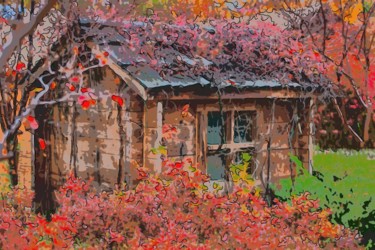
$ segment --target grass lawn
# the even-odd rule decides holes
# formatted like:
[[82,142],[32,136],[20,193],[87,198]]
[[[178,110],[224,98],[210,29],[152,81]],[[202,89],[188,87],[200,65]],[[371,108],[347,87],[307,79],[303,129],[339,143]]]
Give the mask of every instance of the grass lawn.
[[[324,176],[323,181],[326,190],[320,193],[318,188],[317,196],[325,206],[331,207],[333,211],[333,217],[336,221],[352,228],[358,228],[364,237],[364,242],[367,246],[367,250],[375,248],[375,155],[375,150],[349,151],[345,150],[341,150],[336,152],[316,152],[314,159],[314,170],[321,172]],[[328,187],[329,192],[326,192]]]
[[[375,150],[350,151],[346,150],[340,150],[336,152],[330,151],[323,152],[319,151],[315,153],[313,161],[314,169],[316,171],[315,176],[310,175],[308,172],[300,168],[305,173],[298,176],[293,184],[290,179],[285,179],[280,182],[281,188],[275,190],[277,195],[282,198],[288,200],[291,195],[296,195],[307,191],[311,193],[312,198],[319,199],[322,207],[329,207],[332,211],[332,217],[335,222],[342,224],[348,227],[359,229],[364,237],[364,242],[370,250],[374,247],[375,237]],[[296,164],[299,164],[297,159]]]
[[353,204],[352,206],[355,211],[364,210],[359,207],[366,200],[372,199],[372,206],[367,208],[369,209],[375,210],[375,150],[351,151],[346,151],[342,150],[337,152],[317,152],[314,157],[314,170],[321,172],[326,178],[332,178],[333,182],[333,187],[339,192],[341,191],[345,193],[346,190],[352,189],[354,191],[347,194]]

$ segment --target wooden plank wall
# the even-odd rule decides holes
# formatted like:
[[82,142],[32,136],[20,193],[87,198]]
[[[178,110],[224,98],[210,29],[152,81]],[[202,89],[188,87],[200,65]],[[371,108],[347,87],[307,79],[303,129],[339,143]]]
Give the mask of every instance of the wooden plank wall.
[[[142,129],[142,114],[143,108],[142,103],[133,94],[129,89],[118,93],[118,85],[115,84],[116,75],[108,68],[102,71],[101,79],[95,79],[101,83],[96,83],[88,76],[87,80],[91,85],[95,95],[99,97],[97,104],[88,110],[84,110],[79,104],[70,103],[55,107],[53,121],[55,125],[55,133],[51,141],[53,146],[52,167],[52,175],[53,185],[57,186],[61,185],[64,178],[69,171],[75,171],[81,177],[94,179],[93,185],[100,189],[108,189],[113,188],[115,183],[122,181],[132,182],[130,176],[134,176],[134,165],[142,165],[142,151],[136,149],[141,149],[143,140]],[[116,93],[122,96],[125,100],[126,105],[122,109],[118,110],[118,105],[111,100],[111,95]],[[136,147],[127,147],[124,145],[135,145]],[[118,171],[122,169],[121,173]]]

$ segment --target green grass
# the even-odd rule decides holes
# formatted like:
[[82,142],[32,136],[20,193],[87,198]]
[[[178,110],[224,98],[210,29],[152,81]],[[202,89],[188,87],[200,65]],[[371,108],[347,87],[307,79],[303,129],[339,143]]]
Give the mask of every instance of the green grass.
[[[314,170],[321,172],[327,180],[331,179],[333,181],[331,189],[332,188],[339,193],[345,194],[347,196],[337,200],[348,200],[352,202],[349,206],[350,211],[343,219],[344,224],[348,225],[348,218],[358,218],[363,216],[363,212],[375,211],[375,151],[362,151],[358,152],[354,151],[338,151],[325,153],[321,152],[317,152],[314,157]],[[371,199],[371,201],[366,209],[363,208],[364,203]]]
[[375,232],[375,150],[352,151],[344,150],[340,150],[336,152],[330,151],[321,152],[317,151],[314,156],[314,176],[310,174],[302,168],[302,163],[294,156],[290,157],[292,161],[295,162],[301,173],[296,179],[294,183],[289,179],[280,181],[281,188],[275,188],[276,195],[285,200],[290,199],[291,195],[297,195],[303,192],[307,191],[311,193],[311,197],[319,200],[322,207],[329,207],[332,211],[332,220],[337,223],[343,224],[347,227],[358,229],[364,237],[364,242],[369,248],[373,247]]

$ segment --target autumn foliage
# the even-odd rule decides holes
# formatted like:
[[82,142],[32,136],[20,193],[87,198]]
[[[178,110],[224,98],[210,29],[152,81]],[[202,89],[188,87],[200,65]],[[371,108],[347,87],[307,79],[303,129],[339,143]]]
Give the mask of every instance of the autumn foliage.
[[310,199],[308,193],[293,198],[291,204],[276,201],[269,207],[249,181],[241,178],[231,185],[230,192],[225,192],[224,188],[217,183],[209,184],[209,178],[188,163],[170,163],[165,164],[166,171],[160,175],[151,174],[144,169],[139,169],[139,183],[134,189],[126,190],[119,187],[112,192],[97,193],[90,188],[90,183],[74,177],[70,176],[66,182],[55,194],[59,207],[49,220],[32,212],[31,192],[17,188],[5,195],[1,204],[0,235],[1,249],[13,249],[86,248],[106,248],[179,249],[185,247],[189,249],[257,249],[294,248],[314,249],[320,247],[354,249],[359,247],[355,234],[342,226],[333,224],[329,221],[330,209],[319,209],[318,201]]

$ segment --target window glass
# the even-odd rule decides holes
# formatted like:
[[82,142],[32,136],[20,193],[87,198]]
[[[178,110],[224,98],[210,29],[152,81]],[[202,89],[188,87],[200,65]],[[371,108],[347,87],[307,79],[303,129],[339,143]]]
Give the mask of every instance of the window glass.
[[235,111],[234,116],[234,133],[233,138],[235,143],[239,143],[250,142],[253,140],[253,133],[255,113],[250,111]]
[[207,156],[207,174],[210,176],[211,180],[218,180],[225,179],[225,168],[227,164],[226,160],[229,153],[229,151],[224,150],[216,151],[216,150],[213,152],[209,152]]
[[220,111],[217,111],[213,112],[208,112],[208,117],[207,138],[207,144],[212,145],[218,145],[226,143],[226,137],[225,133],[226,129],[226,113],[218,112]]

